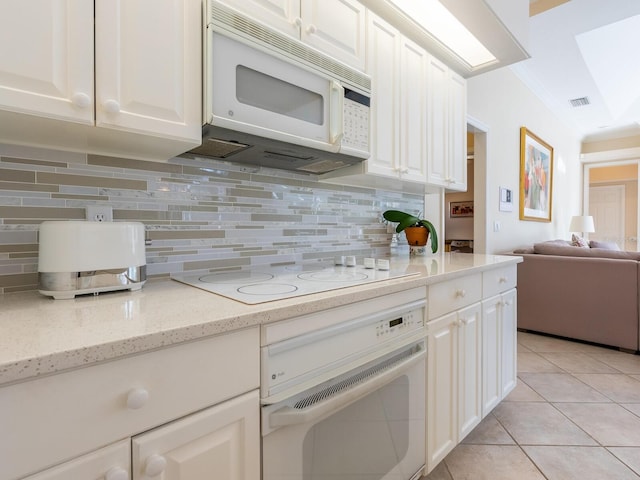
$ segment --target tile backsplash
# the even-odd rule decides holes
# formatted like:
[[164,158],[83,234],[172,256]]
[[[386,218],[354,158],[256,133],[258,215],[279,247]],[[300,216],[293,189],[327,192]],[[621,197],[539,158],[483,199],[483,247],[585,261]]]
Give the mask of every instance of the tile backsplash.
[[209,271],[286,263],[331,261],[335,255],[382,256],[389,254],[390,235],[381,220],[381,214],[385,209],[394,208],[416,213],[423,210],[423,196],[355,187],[346,187],[319,182],[315,176],[209,160],[178,158],[163,163],[0,145],[0,293],[37,289],[38,225],[45,220],[84,220],[86,205],[112,205],[114,221],[138,221],[143,223],[152,245],[147,246],[147,273],[150,278],[186,271]]

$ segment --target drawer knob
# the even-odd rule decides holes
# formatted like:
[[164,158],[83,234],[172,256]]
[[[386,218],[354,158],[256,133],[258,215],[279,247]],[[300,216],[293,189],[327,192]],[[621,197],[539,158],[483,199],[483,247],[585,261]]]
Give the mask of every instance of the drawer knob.
[[307,32],[310,34],[315,34],[317,30],[315,25],[311,24],[307,27]]
[[119,113],[120,111],[120,104],[116,100],[110,99],[106,101],[105,101],[103,105],[104,108],[106,112],[113,114]]
[[105,480],[129,480],[129,475],[128,471],[121,467],[113,467],[109,469],[105,475]]
[[145,475],[150,477],[154,477],[159,475],[163,472],[166,467],[167,462],[165,458],[161,455],[157,454],[153,454],[148,457],[146,464],[145,471]]
[[128,408],[133,410],[142,408],[147,402],[149,398],[149,393],[146,389],[142,388],[135,388],[128,392],[126,404]]
[[80,108],[87,108],[91,103],[91,98],[86,93],[78,92],[73,95],[71,99],[73,104],[77,107]]
[[507,278],[505,277],[500,277],[499,279],[499,283],[505,283],[507,282]]
[[456,290],[456,297],[462,298],[466,296],[466,291],[463,289],[458,289],[460,290]]

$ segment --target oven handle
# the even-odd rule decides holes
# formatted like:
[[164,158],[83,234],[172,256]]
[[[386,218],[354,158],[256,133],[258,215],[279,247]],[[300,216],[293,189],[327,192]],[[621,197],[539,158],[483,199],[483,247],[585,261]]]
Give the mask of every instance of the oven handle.
[[296,409],[290,406],[286,406],[271,413],[269,417],[269,424],[271,428],[309,423],[327,414],[341,409],[373,392],[402,375],[425,358],[427,349],[423,349],[390,368],[362,383],[334,395],[310,407],[303,409]]

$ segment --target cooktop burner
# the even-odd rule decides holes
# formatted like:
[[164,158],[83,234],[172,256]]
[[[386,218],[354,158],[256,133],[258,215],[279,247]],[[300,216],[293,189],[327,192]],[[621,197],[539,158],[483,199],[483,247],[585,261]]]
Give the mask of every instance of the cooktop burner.
[[173,276],[174,280],[248,304],[255,304],[326,291],[412,275],[417,273],[397,270],[384,270],[368,269],[361,266],[335,266],[327,267],[290,265],[283,267],[266,267],[248,271],[221,272],[197,275],[182,274]]

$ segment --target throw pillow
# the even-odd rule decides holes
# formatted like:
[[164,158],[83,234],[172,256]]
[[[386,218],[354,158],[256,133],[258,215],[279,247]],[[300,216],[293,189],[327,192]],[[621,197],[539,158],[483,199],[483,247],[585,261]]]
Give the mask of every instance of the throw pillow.
[[572,234],[572,246],[574,246],[584,248],[590,248],[588,243],[584,238],[574,234]]
[[598,248],[617,251],[621,251],[620,247],[614,242],[605,242],[593,240],[588,243],[589,244],[591,248]]

